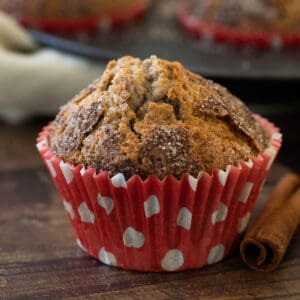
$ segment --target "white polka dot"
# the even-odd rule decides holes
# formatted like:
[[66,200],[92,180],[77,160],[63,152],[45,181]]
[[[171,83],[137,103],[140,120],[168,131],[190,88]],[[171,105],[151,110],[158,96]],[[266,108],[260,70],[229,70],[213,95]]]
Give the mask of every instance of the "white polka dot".
[[226,205],[222,202],[220,202],[216,211],[214,211],[211,217],[212,223],[215,224],[216,222],[220,222],[225,220],[227,216],[228,212],[228,209]]
[[60,168],[62,172],[67,183],[68,184],[70,184],[71,183],[73,179],[73,175],[69,165],[65,163],[62,160],[60,163]]
[[269,157],[270,155],[270,158],[266,167],[266,170],[269,170],[271,167],[274,161],[276,155],[276,151],[272,148],[267,148],[265,151],[265,155],[266,153]]
[[181,267],[184,263],[184,259],[183,255],[181,251],[177,249],[173,249],[168,251],[162,260],[161,265],[163,269],[163,270],[171,272],[176,270]]
[[247,227],[248,224],[251,216],[249,212],[242,218],[241,219],[238,226],[238,232],[240,233],[244,232]]
[[116,258],[112,253],[107,251],[103,248],[101,248],[98,255],[99,256],[99,260],[103,263],[108,265],[117,266],[117,262]]
[[45,139],[43,140],[36,145],[36,146],[39,151],[48,146],[48,144],[46,140]]
[[225,247],[221,244],[220,244],[211,248],[211,249],[208,255],[207,262],[209,264],[213,264],[218,262],[223,259],[225,250]]
[[282,139],[282,134],[277,132],[278,133],[273,133],[271,139],[280,140]]
[[198,178],[192,177],[194,176],[189,175],[188,179],[189,181],[190,186],[193,191],[196,191],[198,183]]
[[75,218],[75,214],[72,206],[69,202],[65,201],[63,201],[63,204],[65,209],[68,213],[70,215],[71,219],[74,219]]
[[54,176],[54,179],[57,175],[56,171],[51,161],[52,160],[46,160],[46,163],[53,178]]
[[83,166],[80,171],[81,176],[83,176],[86,172],[86,170],[84,166]]
[[155,195],[151,195],[144,203],[144,209],[146,217],[149,218],[154,215],[159,213],[160,211],[160,207],[159,202],[156,196]]
[[177,218],[177,225],[182,227],[186,229],[187,230],[189,230],[191,226],[192,218],[192,214],[187,208],[183,207],[179,210],[179,212]]
[[267,178],[265,178],[262,182],[260,188],[259,189],[259,193],[261,191],[265,183]]
[[124,187],[122,188],[127,188],[127,184],[123,174],[119,173],[118,174],[111,178],[112,184],[114,187],[119,188]]
[[80,217],[82,221],[82,222],[89,223],[94,223],[95,221],[95,216],[93,212],[89,210],[89,209],[86,202],[82,202],[78,208],[78,210]]
[[85,248],[80,240],[80,239],[77,238],[76,240],[77,244],[83,251],[87,252],[87,249]]
[[97,198],[99,205],[103,207],[108,215],[111,214],[112,211],[114,207],[114,203],[113,199],[112,199],[108,197],[102,197],[99,193],[97,197]]
[[246,182],[244,187],[240,195],[239,200],[240,202],[245,203],[247,202],[253,187],[253,183],[251,182]]
[[123,236],[123,241],[125,246],[132,248],[140,248],[144,245],[145,239],[144,235],[141,232],[137,231],[132,227],[129,227],[124,231]]
[[221,185],[225,186],[227,179],[231,168],[229,165],[226,169],[226,171],[220,170],[219,169],[218,177],[221,184]]
[[246,163],[245,161],[246,166],[248,166],[250,168],[254,167],[252,166],[254,165],[252,160],[250,158]]

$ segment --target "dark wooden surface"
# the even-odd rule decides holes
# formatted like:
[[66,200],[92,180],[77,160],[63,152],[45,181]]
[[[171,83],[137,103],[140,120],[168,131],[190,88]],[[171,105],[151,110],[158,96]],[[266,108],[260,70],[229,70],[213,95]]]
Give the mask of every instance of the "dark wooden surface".
[[[15,126],[0,124],[0,299],[119,299],[284,299],[300,299],[300,230],[296,233],[279,269],[271,273],[258,273],[251,270],[242,263],[238,253],[234,254],[220,263],[203,269],[169,274],[161,274],[130,272],[105,266],[90,258],[75,245],[72,231],[57,193],[36,152],[34,142],[35,137],[42,124],[40,120],[23,125]],[[260,197],[259,206],[261,206],[279,177],[290,168],[300,172],[299,159],[299,112],[294,112],[283,116],[273,116],[272,120],[281,126],[285,136],[284,146],[278,160]]]

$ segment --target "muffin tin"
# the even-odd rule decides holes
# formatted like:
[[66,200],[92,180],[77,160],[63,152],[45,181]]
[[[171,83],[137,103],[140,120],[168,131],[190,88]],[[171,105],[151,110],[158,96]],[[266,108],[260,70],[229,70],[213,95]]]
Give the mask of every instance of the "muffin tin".
[[214,43],[209,35],[199,40],[194,39],[184,32],[177,21],[175,12],[177,1],[172,0],[154,1],[144,20],[130,25],[125,29],[114,31],[104,28],[93,34],[82,33],[74,35],[61,34],[57,35],[51,35],[38,31],[30,31],[33,37],[42,44],[97,60],[106,60],[116,58],[128,54],[144,58],[154,53],[162,58],[181,61],[186,67],[205,76],[221,78],[260,79],[279,79],[296,80],[300,79],[300,54],[299,49],[289,50],[280,49],[279,45],[274,49],[261,50],[253,48],[240,48]]

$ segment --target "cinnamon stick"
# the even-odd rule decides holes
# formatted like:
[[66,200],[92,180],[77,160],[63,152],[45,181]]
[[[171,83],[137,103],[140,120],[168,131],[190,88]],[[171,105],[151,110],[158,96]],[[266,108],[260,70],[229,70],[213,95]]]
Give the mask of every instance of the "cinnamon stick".
[[300,177],[291,173],[284,176],[276,186],[271,196],[266,203],[265,207],[256,221],[245,236],[240,245],[240,251],[243,261],[256,271],[271,271],[277,268],[280,263],[293,236],[300,222]]

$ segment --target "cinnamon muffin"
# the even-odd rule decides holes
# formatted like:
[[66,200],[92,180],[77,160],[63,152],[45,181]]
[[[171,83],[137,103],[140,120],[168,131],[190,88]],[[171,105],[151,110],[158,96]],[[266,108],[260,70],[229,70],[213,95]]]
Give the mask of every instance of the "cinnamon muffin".
[[295,32],[300,30],[300,1],[296,0],[192,0],[183,2],[192,18],[214,24],[220,24],[232,28],[236,28],[240,30],[251,31],[258,31],[287,32]]
[[95,168],[96,172],[108,171],[111,176],[122,172],[127,179],[136,173],[143,178],[154,175],[161,179],[170,174],[180,179],[185,172],[197,177],[200,171],[212,172],[214,168],[225,169],[227,165],[237,165],[241,160],[245,161],[263,151],[269,139],[251,113],[242,102],[219,85],[190,72],[177,62],[171,62],[153,56],[143,61],[137,58],[125,57],[109,63],[102,77],[78,95],[63,107],[53,123],[50,136],[50,148],[60,158],[75,165],[82,164],[87,168]]
[[103,29],[106,31],[109,29],[123,28],[124,25],[132,21],[137,21],[143,16],[149,5],[149,0],[105,0],[101,1],[91,0],[74,0],[70,1],[54,0],[0,0],[0,9],[11,15],[19,21],[23,26],[40,30],[52,33],[70,33],[97,32]]
[[139,0],[111,0],[107,1],[87,0],[74,0],[70,1],[54,0],[0,0],[0,9],[17,16],[22,15],[22,16],[44,18],[59,18],[63,17],[66,18],[70,17],[74,18],[78,17],[95,16],[105,15],[104,16],[115,14],[124,10],[139,2]]
[[253,116],[243,103],[222,87],[186,70],[180,63],[166,61],[153,56],[143,61],[129,56],[109,63],[103,76],[65,105],[52,123],[42,129],[37,139],[37,148],[58,190],[73,227],[78,245],[91,256],[105,264],[131,270],[159,272],[171,272],[202,267],[219,262],[236,248],[241,235],[246,229],[257,198],[281,145],[281,135],[274,125],[258,115]]

